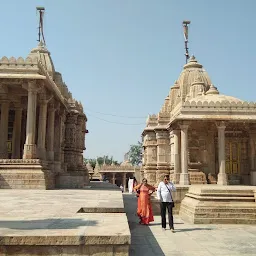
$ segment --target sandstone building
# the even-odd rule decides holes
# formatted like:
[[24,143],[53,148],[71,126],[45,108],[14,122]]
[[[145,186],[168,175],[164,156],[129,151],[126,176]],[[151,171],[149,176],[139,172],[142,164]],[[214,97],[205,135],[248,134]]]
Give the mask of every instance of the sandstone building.
[[122,162],[121,165],[113,165],[115,164],[109,165],[103,165],[99,170],[99,172],[103,178],[118,186],[123,185],[124,189],[125,192],[128,187],[128,180],[131,178],[135,178],[139,183],[140,179],[140,167],[138,166],[134,166],[130,163],[128,159]]
[[144,149],[143,162],[143,168],[145,176],[151,184],[156,184],[162,179],[165,174],[170,174],[174,183],[182,185],[216,183],[221,185],[232,184],[256,185],[255,146],[256,146],[256,103],[248,102],[229,96],[220,94],[217,88],[213,85],[207,73],[193,55],[184,67],[179,78],[171,88],[158,115],[150,115],[147,120],[147,125],[143,132]]
[[62,80],[62,75],[55,70],[50,54],[44,44],[40,42],[38,46],[30,52],[26,59],[19,57],[19,59],[3,57],[0,61],[0,102],[1,106],[0,139],[0,188],[26,188],[51,189],[56,187],[75,188],[80,188],[88,183],[88,173],[83,161],[83,151],[85,148],[86,123],[87,119],[83,111],[82,104],[77,102],[69,91],[66,85]]

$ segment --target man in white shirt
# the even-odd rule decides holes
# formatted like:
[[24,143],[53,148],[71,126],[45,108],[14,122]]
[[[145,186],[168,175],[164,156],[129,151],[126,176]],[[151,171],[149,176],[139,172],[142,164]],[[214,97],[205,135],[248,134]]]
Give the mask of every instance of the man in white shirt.
[[164,178],[164,180],[159,183],[157,191],[157,197],[160,201],[161,213],[161,217],[162,227],[165,231],[166,227],[166,207],[168,211],[169,226],[172,232],[174,232],[174,227],[173,218],[172,209],[174,206],[173,198],[172,195],[172,191],[176,191],[176,189],[173,183],[171,181],[170,183],[169,175],[165,175]]

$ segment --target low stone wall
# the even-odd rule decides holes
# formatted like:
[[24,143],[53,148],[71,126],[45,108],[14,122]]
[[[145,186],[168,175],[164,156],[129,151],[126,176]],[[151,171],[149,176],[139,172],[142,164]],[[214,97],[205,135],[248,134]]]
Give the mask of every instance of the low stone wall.
[[129,249],[129,245],[115,245],[117,246],[109,245],[86,246],[82,245],[76,246],[75,245],[61,246],[23,246],[0,246],[0,256],[5,256],[9,255],[18,256],[26,256],[30,255],[37,256],[72,256],[70,255],[76,256],[80,255],[87,256],[94,256],[92,255],[98,256],[102,255],[107,256],[128,256]]
[[83,188],[89,184],[89,180],[88,175],[86,172],[87,171],[69,171],[71,172],[64,173],[60,173],[60,174],[56,176],[56,188],[67,189],[79,189]]

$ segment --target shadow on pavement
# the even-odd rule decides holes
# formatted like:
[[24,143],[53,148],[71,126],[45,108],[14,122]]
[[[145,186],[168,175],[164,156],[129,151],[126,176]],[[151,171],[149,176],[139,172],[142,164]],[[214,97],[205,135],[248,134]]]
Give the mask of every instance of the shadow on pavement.
[[158,243],[154,235],[151,231],[149,226],[140,225],[139,220],[136,214],[137,204],[137,198],[133,195],[135,194],[123,194],[124,201],[125,211],[127,215],[129,225],[131,234],[131,237],[130,256],[140,256],[144,255],[151,256],[163,256],[165,255]]

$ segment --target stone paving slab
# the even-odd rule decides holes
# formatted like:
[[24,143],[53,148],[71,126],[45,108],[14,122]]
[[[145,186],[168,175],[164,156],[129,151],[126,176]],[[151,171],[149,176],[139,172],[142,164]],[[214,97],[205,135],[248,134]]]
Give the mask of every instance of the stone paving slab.
[[95,244],[104,245],[128,245],[130,242],[130,233],[125,213],[77,213],[82,207],[99,208],[124,208],[122,197],[120,190],[112,191],[94,189],[93,191],[89,190],[51,190],[47,191],[39,190],[0,190],[0,246],[19,245],[97,245]]
[[0,190],[0,217],[11,217],[18,216],[20,217],[47,216],[65,217],[72,216],[78,212],[82,208],[97,208],[98,210],[101,208],[117,209],[124,208],[123,202],[120,190],[86,190],[10,190]]
[[163,231],[161,228],[161,221],[160,216],[155,216],[155,221],[149,226],[143,226],[138,224],[138,219],[136,215],[136,208],[137,200],[134,195],[124,194],[125,210],[127,214],[132,237],[132,243],[130,249],[130,256],[137,256],[145,255],[150,256],[203,256],[235,256],[239,255],[248,256],[256,256],[256,225],[239,225],[221,224],[203,225],[189,224],[183,221],[177,216],[174,217],[175,228],[176,232],[174,234],[169,230]]

